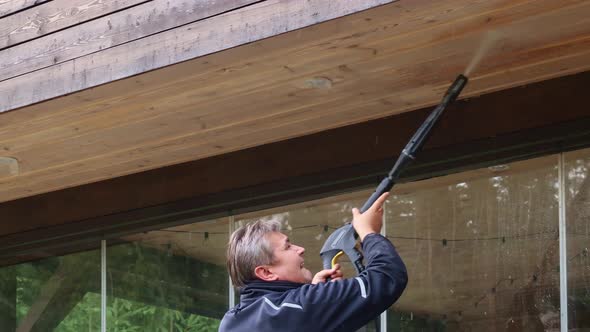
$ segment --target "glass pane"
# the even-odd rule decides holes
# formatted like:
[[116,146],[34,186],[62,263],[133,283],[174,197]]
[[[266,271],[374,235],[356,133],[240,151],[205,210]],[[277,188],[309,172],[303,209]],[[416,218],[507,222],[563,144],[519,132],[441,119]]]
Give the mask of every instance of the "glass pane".
[[585,331],[590,330],[590,256],[588,252],[590,245],[590,148],[565,154],[566,164],[565,172],[566,180],[566,210],[568,273],[568,327],[570,331]]
[[118,244],[110,243],[107,252],[107,331],[188,331],[217,331],[220,321],[228,307],[228,276],[225,265],[225,253],[229,230],[228,219],[194,223],[172,228],[138,234],[122,238]]
[[54,331],[59,332],[100,331],[100,250],[95,250],[58,257],[54,257],[7,267],[0,268],[0,322],[1,330],[6,332],[23,331]]
[[559,331],[559,269],[557,156],[542,158],[482,169],[396,186],[386,211],[387,234],[398,249],[408,268],[409,278],[408,288],[397,303],[388,311],[388,331]]

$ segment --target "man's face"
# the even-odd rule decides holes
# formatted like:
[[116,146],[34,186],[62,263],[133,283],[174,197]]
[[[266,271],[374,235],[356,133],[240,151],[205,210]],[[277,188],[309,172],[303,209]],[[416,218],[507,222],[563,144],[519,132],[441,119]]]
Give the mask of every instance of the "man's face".
[[274,258],[273,264],[269,266],[268,270],[278,276],[278,280],[282,280],[300,283],[310,283],[312,280],[312,273],[304,267],[304,259],[303,255],[305,251],[304,248],[290,243],[289,239],[286,235],[279,232],[273,232],[266,235],[273,248]]

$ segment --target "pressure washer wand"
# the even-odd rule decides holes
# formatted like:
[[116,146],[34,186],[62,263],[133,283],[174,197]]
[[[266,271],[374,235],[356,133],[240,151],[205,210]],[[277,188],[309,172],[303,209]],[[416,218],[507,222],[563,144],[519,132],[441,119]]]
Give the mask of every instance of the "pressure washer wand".
[[402,151],[399,157],[388,175],[384,178],[375,191],[365,203],[360,210],[361,213],[369,209],[376,200],[384,193],[390,191],[398,178],[402,169],[414,160],[417,153],[421,148],[428,137],[432,129],[447,106],[454,102],[467,83],[468,79],[465,75],[459,75],[454,82],[449,88],[443,98],[440,104],[435,108],[413,136]]
[[[467,83],[468,79],[463,75],[459,75],[454,82],[448,89],[441,102],[432,112],[406,145],[390,172],[381,182],[375,191],[365,203],[359,211],[364,212],[368,210],[377,199],[384,193],[391,190],[399,176],[401,170],[415,159],[416,154],[422,146],[442,113],[458,96]],[[356,249],[357,235],[350,222],[332,233],[325,242],[320,252],[324,269],[329,269],[335,264],[341,252],[347,255],[355,268],[356,272],[360,274],[364,270],[363,257],[359,250]]]
[[[369,209],[376,200],[384,193],[390,191],[398,178],[402,169],[414,160],[416,155],[429,135],[432,129],[447,106],[456,100],[460,93],[467,83],[468,79],[465,75],[459,75],[447,91],[439,105],[435,108],[406,145],[390,172],[381,182],[375,191],[365,203],[360,210],[361,213]],[[349,223],[335,230],[328,238],[320,251],[324,269],[328,269],[334,266],[339,256],[344,253],[348,256],[358,274],[360,274],[365,268],[362,262],[363,258],[362,254],[356,247],[357,235],[351,223]],[[375,317],[375,327],[377,332],[380,332],[380,317]]]

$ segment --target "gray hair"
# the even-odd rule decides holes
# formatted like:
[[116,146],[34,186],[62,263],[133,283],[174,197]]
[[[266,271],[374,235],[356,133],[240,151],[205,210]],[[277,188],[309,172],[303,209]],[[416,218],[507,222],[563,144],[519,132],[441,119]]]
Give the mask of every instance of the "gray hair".
[[244,225],[238,229],[231,235],[227,251],[227,266],[232,282],[235,287],[244,287],[248,281],[256,279],[255,268],[259,266],[273,263],[273,249],[266,236],[268,233],[281,231],[281,222],[275,219],[270,220],[257,220],[256,222]]

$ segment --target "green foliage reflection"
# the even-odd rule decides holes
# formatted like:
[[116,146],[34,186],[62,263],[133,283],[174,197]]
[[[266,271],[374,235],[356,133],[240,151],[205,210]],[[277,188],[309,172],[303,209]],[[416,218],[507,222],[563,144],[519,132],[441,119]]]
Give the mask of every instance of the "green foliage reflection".
[[110,332],[134,332],[138,331],[157,332],[206,332],[218,330],[220,321],[216,319],[206,317],[182,312],[161,307],[147,305],[142,303],[117,298],[111,301],[107,309],[107,330]]

